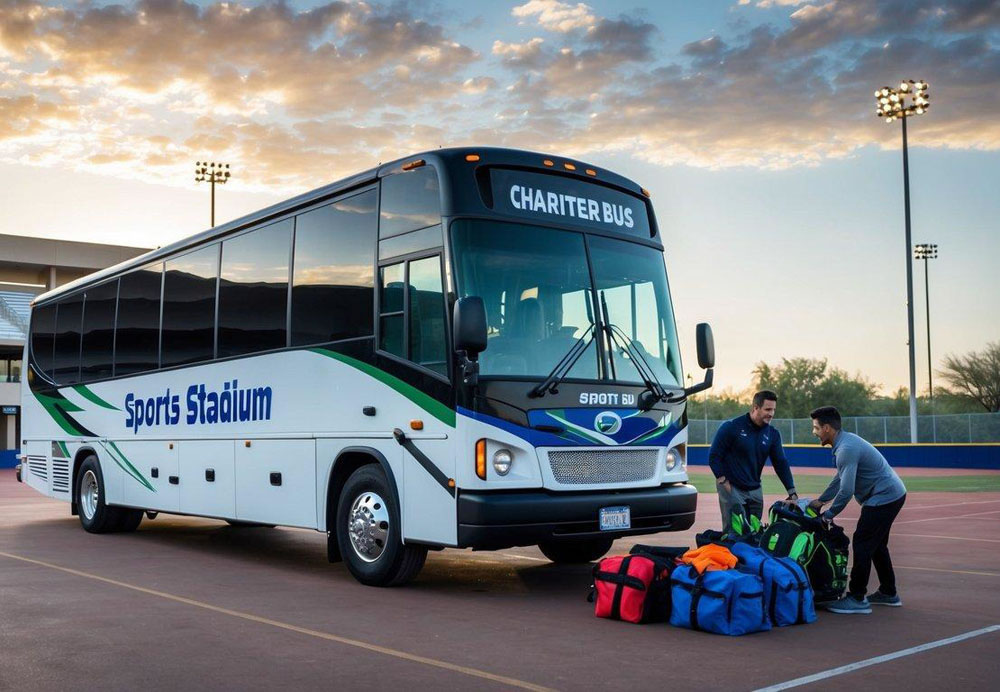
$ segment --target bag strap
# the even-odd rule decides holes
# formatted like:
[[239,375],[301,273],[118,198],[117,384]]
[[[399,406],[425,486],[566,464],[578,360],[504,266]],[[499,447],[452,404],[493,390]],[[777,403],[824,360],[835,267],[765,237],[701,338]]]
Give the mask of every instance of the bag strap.
[[[620,619],[620,615],[621,601],[625,584],[623,579],[617,583],[612,602],[612,606],[610,616],[613,619]],[[618,574],[613,576],[619,577],[627,576],[628,565],[633,557],[627,555],[620,564]]]
[[804,602],[807,583],[804,583],[797,572],[791,567],[779,559],[777,563],[790,572],[791,572],[796,582],[798,595],[796,624],[800,624],[804,623]]
[[[704,591],[703,582],[706,574],[701,572],[695,580],[691,590],[690,622],[692,630],[701,630],[698,621],[698,605]],[[688,569],[694,569],[693,567]]]

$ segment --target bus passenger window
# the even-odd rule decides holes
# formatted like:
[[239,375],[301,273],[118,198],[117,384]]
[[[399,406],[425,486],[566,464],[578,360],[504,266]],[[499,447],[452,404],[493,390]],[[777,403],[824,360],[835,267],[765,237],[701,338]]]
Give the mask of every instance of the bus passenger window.
[[373,189],[296,216],[295,228],[291,322],[291,342],[292,346],[314,344],[373,335],[374,285],[373,270],[377,232],[375,207],[376,194]]
[[59,301],[57,313],[53,371],[53,379],[60,384],[70,384],[79,382],[80,362],[81,328],[83,313],[83,295],[81,294]]
[[120,280],[119,296],[115,337],[115,354],[114,375],[119,376],[143,372],[157,368],[159,361],[159,341],[162,265],[156,265],[123,275]]
[[37,369],[48,378],[52,378],[52,364],[57,306],[54,303],[33,310],[31,317],[31,352]]
[[383,239],[441,223],[440,189],[436,171],[433,167],[425,166],[413,170],[384,177],[381,183],[381,200],[379,237]]
[[165,262],[161,366],[166,367],[207,360],[214,358],[214,341],[216,294],[219,260],[219,244],[214,244]]
[[288,219],[224,241],[222,248],[222,264],[219,290],[218,358],[286,347],[286,331],[288,274],[288,262],[293,221]]
[[115,316],[118,291],[118,279],[95,287],[86,291],[83,327],[81,362],[81,381],[85,382],[110,377],[113,373],[113,357]]

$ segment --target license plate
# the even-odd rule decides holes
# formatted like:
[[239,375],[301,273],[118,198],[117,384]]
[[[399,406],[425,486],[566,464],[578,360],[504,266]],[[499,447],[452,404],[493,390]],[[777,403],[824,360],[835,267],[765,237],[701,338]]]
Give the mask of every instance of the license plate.
[[617,507],[607,507],[599,509],[599,523],[601,531],[610,530],[617,530],[628,529],[631,527],[629,506],[621,506]]

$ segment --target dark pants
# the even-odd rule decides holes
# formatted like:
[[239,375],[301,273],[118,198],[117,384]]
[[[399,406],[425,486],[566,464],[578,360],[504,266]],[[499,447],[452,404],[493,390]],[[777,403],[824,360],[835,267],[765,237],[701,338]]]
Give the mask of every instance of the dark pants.
[[896,584],[888,547],[888,541],[892,524],[904,504],[906,497],[905,493],[900,499],[884,505],[862,507],[860,518],[852,538],[853,554],[853,565],[850,576],[849,593],[860,601],[866,595],[872,564],[874,566],[880,582],[879,590],[886,595],[896,595]]

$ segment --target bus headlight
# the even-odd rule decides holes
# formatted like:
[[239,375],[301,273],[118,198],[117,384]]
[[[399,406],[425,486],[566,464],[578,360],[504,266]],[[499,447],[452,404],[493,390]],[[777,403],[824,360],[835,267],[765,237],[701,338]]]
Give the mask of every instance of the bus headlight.
[[681,457],[676,449],[670,449],[666,456],[666,470],[669,472],[673,471],[680,465]]
[[513,459],[511,451],[507,449],[499,449],[493,456],[493,467],[497,474],[501,476],[505,476],[509,473]]

